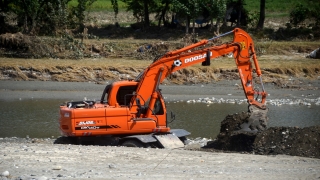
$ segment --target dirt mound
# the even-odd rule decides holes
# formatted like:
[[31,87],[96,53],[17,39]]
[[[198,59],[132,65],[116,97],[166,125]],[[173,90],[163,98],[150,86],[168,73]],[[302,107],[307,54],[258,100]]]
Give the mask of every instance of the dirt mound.
[[260,134],[257,135],[253,144],[254,150],[257,154],[273,155],[278,154],[283,154],[297,156],[313,157],[320,158],[320,126],[313,126],[311,127],[300,128],[294,127],[273,127],[268,129]]
[[20,33],[10,34],[12,33],[0,34],[0,56],[6,57],[25,58],[56,58],[64,59],[68,58],[73,59],[78,59],[86,57],[94,58],[99,57],[104,57],[108,55],[108,52],[102,51],[101,44],[85,44],[74,38],[67,33],[60,38],[49,37],[37,36],[32,36]]
[[[247,112],[242,112],[240,113],[236,113],[231,115],[227,115],[225,119],[221,123],[220,132],[217,137],[218,138],[206,147],[208,147],[226,151],[253,151],[253,145],[257,132],[266,129],[266,122],[259,122],[259,119],[252,120],[251,113]],[[267,121],[267,119],[264,120]]]
[[33,58],[46,57],[51,54],[52,54],[52,48],[45,43],[43,43],[43,40],[36,36],[30,36],[20,33],[10,34],[12,33],[7,33],[5,34],[1,34],[0,37],[0,48],[6,49],[5,52],[0,52],[0,54],[2,54],[5,56],[10,57],[29,58]]
[[266,130],[258,132],[249,132],[241,131],[240,125],[244,122],[248,121],[249,114],[245,112],[237,113],[238,114],[229,115],[221,122],[221,126],[220,133],[214,141],[208,143],[202,150],[207,151],[214,151],[218,150],[227,151],[246,152],[264,155],[272,155],[283,154],[287,155],[309,157],[314,158],[320,158],[320,126],[315,126],[302,128],[294,127],[271,127]]

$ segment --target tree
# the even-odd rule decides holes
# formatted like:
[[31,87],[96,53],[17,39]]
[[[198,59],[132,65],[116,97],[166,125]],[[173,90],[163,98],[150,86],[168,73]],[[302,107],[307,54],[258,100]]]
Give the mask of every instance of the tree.
[[304,5],[300,3],[298,3],[295,7],[290,13],[290,24],[291,22],[294,26],[298,26],[301,23],[308,19],[312,21],[313,19],[315,23],[314,24],[310,24],[311,27],[316,27],[320,25],[320,5],[318,1],[316,0],[310,0],[309,2],[308,0],[307,6]]
[[68,6],[68,2],[71,0],[52,0],[51,2],[47,2],[43,7],[44,9],[38,22],[38,32],[36,33],[47,34],[45,35],[58,34],[62,31],[68,28],[70,28],[73,21],[70,17]]
[[6,24],[5,19],[6,19],[6,15],[7,13],[12,11],[12,7],[15,2],[15,0],[0,0],[0,28],[1,26],[0,30],[0,34],[6,32],[8,27]]
[[8,28],[10,25],[5,22],[5,16],[10,13],[16,15],[17,22],[16,31],[21,31],[25,33],[32,34],[42,34],[51,35],[56,33],[69,27],[74,25],[83,28],[84,23],[85,19],[85,12],[95,0],[78,0],[78,5],[69,9],[68,4],[71,0],[0,0],[0,19],[1,33],[9,32]]
[[111,0],[111,4],[112,4],[115,15],[115,19],[116,18],[119,10],[118,5],[118,1],[116,0]]
[[242,17],[244,15],[243,13],[244,7],[243,9],[244,1],[245,0],[238,0],[235,2],[235,6],[234,7],[236,11],[237,15],[237,20],[236,24],[237,22],[237,27],[239,27],[241,23]]
[[[212,25],[212,20],[213,18],[217,18],[217,25],[220,25],[219,24],[219,20],[223,17],[226,10],[226,0],[173,0],[173,2],[174,12],[178,13],[178,14],[186,17],[186,33],[188,33],[190,21],[191,19],[193,22],[193,33],[195,29],[195,20],[200,16],[202,16],[208,20],[210,19]],[[219,26],[218,26],[217,31],[219,31]]]
[[133,13],[134,17],[136,17],[138,22],[143,22],[144,26],[147,27],[151,24],[150,23],[149,14],[153,12],[156,7],[157,1],[160,1],[158,0],[122,0],[123,2],[127,4],[127,11],[133,11]]
[[144,18],[145,26],[149,27],[148,26],[150,25],[149,15],[149,11],[148,2],[150,1],[146,0],[143,0],[144,8]]
[[205,7],[208,11],[210,15],[211,20],[211,24],[213,24],[212,19],[215,18],[217,19],[216,24],[217,27],[216,32],[219,33],[220,26],[219,25],[221,19],[223,19],[226,11],[226,0],[206,0],[205,2],[204,0],[205,6]]
[[75,16],[77,20],[78,26],[81,31],[84,29],[85,15],[85,11],[97,0],[78,0],[78,4],[77,6],[72,8],[73,13],[71,14],[75,15]]
[[238,27],[241,26],[247,26],[248,22],[248,12],[244,7],[244,0],[227,0],[227,7],[228,9],[226,13],[226,18],[224,23],[226,24],[227,21],[231,22],[231,27],[233,23],[236,23],[237,28]]
[[35,29],[38,24],[39,19],[43,16],[40,15],[43,15],[43,11],[45,3],[44,1],[36,0],[18,0],[14,9],[14,11],[18,16],[18,26],[23,27],[23,32],[27,33],[36,34],[36,29]]
[[[173,0],[173,11],[178,14],[185,17],[186,19],[186,33],[190,33],[189,32],[190,21],[193,20],[193,28],[195,23],[195,18],[200,14],[202,6],[202,0]],[[193,30],[194,32],[194,29]]]
[[160,0],[155,8],[156,16],[156,17],[158,20],[158,27],[162,26],[161,25],[161,21],[163,21],[164,26],[167,26],[167,21],[166,23],[165,17],[168,11],[169,13],[170,9],[170,6],[172,2],[172,0],[161,0],[161,2]]
[[260,12],[259,21],[257,25],[257,29],[263,29],[264,25],[265,15],[265,0],[260,0]]

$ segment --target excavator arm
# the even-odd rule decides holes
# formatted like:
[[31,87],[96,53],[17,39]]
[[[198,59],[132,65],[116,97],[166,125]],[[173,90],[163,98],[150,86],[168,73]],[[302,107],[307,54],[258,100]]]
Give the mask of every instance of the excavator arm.
[[[190,52],[191,50],[202,46],[215,39],[203,40],[197,43],[175,51],[167,53],[149,66],[135,81],[139,81],[139,86],[136,93],[140,95],[143,99],[148,99],[151,94],[155,91],[160,83],[168,76],[172,73],[181,69],[197,64],[201,63],[206,66],[210,65],[210,60],[214,59],[218,57],[232,53],[236,63],[242,84],[243,89],[249,104],[253,104],[262,109],[265,109],[265,102],[267,93],[265,92],[261,76],[261,71],[256,56],[252,39],[246,32],[238,28],[237,28],[232,31],[223,35],[234,33],[234,42],[222,44],[224,45],[210,47]],[[252,73],[253,72],[251,59],[252,57],[256,72],[262,86],[262,93],[254,90]],[[261,103],[254,99],[255,94],[259,94],[262,98]]]
[[[146,116],[150,115],[154,104],[155,98],[157,98],[157,92],[159,84],[168,76],[172,73],[181,69],[200,63],[205,66],[209,66],[211,61],[216,58],[222,56],[232,53],[239,73],[244,93],[248,101],[249,105],[254,107],[248,109],[252,112],[254,111],[260,113],[251,113],[257,118],[261,118],[262,115],[265,118],[267,109],[265,103],[267,94],[264,88],[261,76],[261,72],[255,52],[253,41],[249,34],[241,29],[237,28],[234,30],[211,39],[201,41],[195,44],[190,45],[181,49],[170,52],[167,53],[155,61],[139,75],[135,80],[139,82],[136,94],[144,100],[150,99],[149,107]],[[233,33],[234,37],[232,42],[227,43],[217,46],[205,47],[209,42],[221,37]],[[260,80],[260,83],[262,87],[262,91],[260,92],[255,89],[252,75],[253,71],[253,64],[255,67],[255,71]],[[261,95],[261,101],[259,101],[254,96]]]

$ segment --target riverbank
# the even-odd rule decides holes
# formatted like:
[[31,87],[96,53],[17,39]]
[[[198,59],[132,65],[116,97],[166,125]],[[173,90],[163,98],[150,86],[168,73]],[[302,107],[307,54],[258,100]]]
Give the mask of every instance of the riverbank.
[[[65,82],[43,81],[20,81],[2,80],[0,83],[0,91],[1,93],[0,100],[43,99],[56,99],[77,100],[81,100],[85,97],[92,100],[99,100],[104,89],[107,84],[113,81],[108,81],[103,84],[97,84],[94,82]],[[202,83],[190,85],[168,85],[162,84],[160,87],[167,101],[188,100],[210,97],[223,98],[225,99],[232,98],[244,99],[245,97],[242,89],[240,85],[241,84],[240,80],[226,80],[222,81],[217,81],[210,83]],[[314,80],[310,80],[302,78],[293,78],[289,81],[298,85],[294,88],[286,87],[280,87],[274,83],[266,83],[265,88],[268,94],[268,99],[301,99],[309,97],[315,99],[320,97],[320,79]]]
[[263,179],[316,179],[320,177],[320,159],[281,155],[271,156],[248,154],[233,153],[192,151],[180,149],[169,150],[165,149],[153,149],[104,146],[90,146],[54,144],[52,139],[35,140],[30,139],[17,142],[18,140],[11,140],[3,143],[4,139],[0,139],[0,152],[1,160],[0,173],[9,175],[6,177],[2,176],[0,179],[37,179],[41,180],[50,179],[155,179],[242,179],[252,180],[258,178]]

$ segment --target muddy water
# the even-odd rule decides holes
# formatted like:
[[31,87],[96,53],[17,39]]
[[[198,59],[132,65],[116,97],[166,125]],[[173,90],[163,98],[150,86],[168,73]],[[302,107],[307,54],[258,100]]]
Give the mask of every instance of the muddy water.
[[[31,99],[29,100],[0,101],[0,110],[1,114],[0,123],[0,137],[10,137],[14,136],[19,137],[24,137],[29,136],[30,138],[43,137],[56,137],[60,135],[58,128],[58,106],[65,100],[55,99]],[[185,129],[191,132],[193,138],[200,137],[214,138],[219,133],[220,123],[226,115],[247,110],[247,105],[243,104],[239,105],[235,104],[213,104],[209,105],[202,103],[198,103],[192,104],[184,102],[168,102],[167,104],[168,112],[173,111],[177,119],[168,125],[172,128],[180,128]],[[269,106],[270,111],[269,116],[269,126],[294,126],[305,127],[309,126],[320,125],[320,107],[314,105],[310,107],[295,105],[284,105],[279,107],[275,106]]]
[[[181,128],[186,129],[192,132],[192,137],[200,137],[215,138],[218,134],[220,130],[220,122],[224,119],[226,115],[235,113],[236,112],[247,111],[247,105],[245,104],[237,105],[239,104],[229,104],[225,103],[221,104],[215,104],[209,105],[202,103],[191,104],[183,102],[177,103],[168,103],[168,109],[174,111],[176,115],[176,120],[171,125],[171,127],[176,128]],[[269,118],[268,127],[283,126],[292,126],[305,127],[317,125],[320,125],[320,107],[315,105],[310,107],[305,106],[293,105],[284,105],[280,106],[268,106],[269,110],[268,116]]]
[[45,100],[41,99],[37,100],[32,100],[10,101],[0,101],[0,110],[2,118],[0,120],[1,125],[0,128],[0,137],[10,137],[14,136],[19,137],[26,137],[27,135],[30,137],[46,137],[57,136],[59,135],[58,126],[58,115],[59,105],[64,101],[60,100]]

